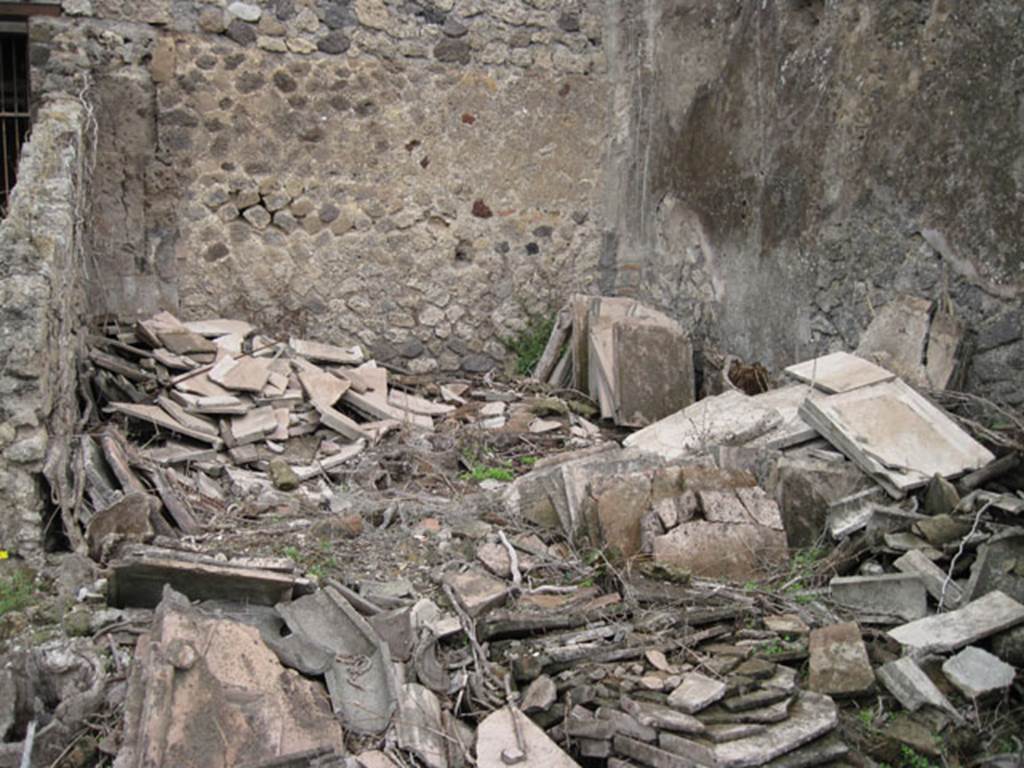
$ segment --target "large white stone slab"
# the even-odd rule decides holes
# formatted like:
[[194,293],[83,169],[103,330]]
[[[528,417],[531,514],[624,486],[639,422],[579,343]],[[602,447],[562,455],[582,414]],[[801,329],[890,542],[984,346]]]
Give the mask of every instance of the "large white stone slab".
[[917,652],[945,652],[957,649],[1024,622],[1024,606],[1000,591],[993,591],[955,611],[923,618],[892,629],[888,633],[893,639]]
[[957,425],[948,415],[901,381],[895,380],[867,386],[820,400],[807,400],[800,407],[801,416],[836,447],[881,484],[894,496],[900,497],[910,490],[924,485],[936,474],[951,478],[984,466],[994,460],[994,455]]
[[852,354],[840,351],[787,367],[784,371],[794,378],[813,385],[817,389],[830,394],[848,392],[869,385],[894,379],[895,374],[869,361]]

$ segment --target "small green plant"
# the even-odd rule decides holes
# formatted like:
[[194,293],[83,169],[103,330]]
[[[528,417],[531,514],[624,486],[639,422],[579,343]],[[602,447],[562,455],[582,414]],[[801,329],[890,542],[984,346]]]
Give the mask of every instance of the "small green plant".
[[869,708],[863,708],[858,711],[858,718],[862,726],[866,729],[874,729],[874,712]]
[[297,563],[301,561],[302,558],[301,553],[295,546],[284,546],[281,551],[282,556],[292,560]]
[[900,751],[900,768],[937,768],[934,764],[924,756],[921,755],[907,745],[902,745]]
[[531,320],[526,328],[516,336],[503,342],[506,348],[517,357],[515,371],[518,376],[529,376],[542,355],[553,328],[555,320],[554,316],[548,317],[536,317]]
[[524,466],[531,467],[535,465],[540,459],[540,457],[532,455],[528,455],[519,458],[519,462]]
[[780,655],[786,651],[786,648],[777,640],[760,647],[760,653],[766,656],[775,656]]
[[516,477],[512,470],[502,467],[487,466],[478,464],[473,466],[471,470],[462,474],[462,479],[468,481],[481,482],[487,480],[494,480],[502,482],[510,482]]
[[748,580],[748,581],[744,583],[743,588],[746,591],[756,591],[758,588],[758,583],[752,580]]
[[22,610],[34,602],[35,594],[35,586],[33,578],[23,571],[15,571],[11,575],[0,578],[0,616],[9,612]]

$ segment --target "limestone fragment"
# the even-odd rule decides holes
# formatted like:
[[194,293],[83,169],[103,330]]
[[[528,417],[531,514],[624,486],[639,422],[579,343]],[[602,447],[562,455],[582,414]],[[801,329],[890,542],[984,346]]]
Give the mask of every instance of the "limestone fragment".
[[812,690],[834,696],[854,696],[870,691],[874,686],[875,677],[858,625],[851,622],[814,630],[810,634],[810,676],[809,685]]
[[1024,606],[996,589],[952,612],[924,618],[903,625],[889,631],[888,636],[917,653],[944,652],[960,648],[1024,622]]
[[974,700],[1004,691],[1012,685],[1015,677],[1015,668],[992,654],[976,646],[969,646],[943,663],[942,670],[951,683],[967,698]]

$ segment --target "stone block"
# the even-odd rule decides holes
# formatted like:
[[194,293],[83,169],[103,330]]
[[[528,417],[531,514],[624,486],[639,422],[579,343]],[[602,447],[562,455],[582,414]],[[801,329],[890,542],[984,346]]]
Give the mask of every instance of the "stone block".
[[888,631],[889,637],[919,653],[949,651],[963,647],[984,638],[1024,623],[1024,606],[1000,591],[994,591],[954,611],[913,621]]
[[729,579],[740,582],[763,576],[788,560],[785,533],[753,524],[731,524],[694,520],[654,539],[654,557],[659,563],[687,570],[699,577]]
[[505,602],[508,592],[505,582],[496,579],[479,570],[471,569],[466,572],[446,575],[444,581],[452,590],[463,609],[473,618],[480,617],[489,610],[500,605]]
[[909,621],[923,617],[927,614],[927,594],[923,581],[916,575],[895,574],[893,575],[841,577],[833,578],[830,583],[830,590],[833,599],[843,606],[871,616],[893,616]]
[[874,486],[874,482],[850,462],[829,462],[800,457],[783,457],[777,463],[770,482],[774,497],[779,506],[789,547],[799,549],[811,547],[819,540],[826,525],[829,505],[851,495]]
[[965,589],[966,599],[982,596],[994,590],[998,590],[1019,602],[1024,602],[1024,533],[1019,530],[1010,530],[993,537],[979,548],[978,555],[972,567],[970,579]]
[[595,500],[601,539],[606,546],[615,547],[624,557],[631,557],[641,552],[641,520],[650,507],[651,482],[649,477],[640,472],[623,478],[597,496]]
[[877,676],[882,683],[904,708],[911,712],[915,712],[926,704],[951,713],[956,712],[951,704],[925,673],[921,669],[912,657],[906,656],[888,663],[878,669]]
[[976,646],[968,646],[942,664],[942,671],[950,682],[967,698],[973,700],[1000,693],[1012,685],[1015,677],[1015,668],[992,654]]
[[854,696],[869,692],[874,687],[875,677],[858,625],[851,622],[829,626],[811,631],[809,644],[810,660],[810,672],[809,685],[812,690],[834,696]]
[[704,709],[724,697],[727,689],[726,684],[708,677],[699,673],[689,673],[684,677],[683,681],[668,697],[668,704],[688,714],[694,714]]

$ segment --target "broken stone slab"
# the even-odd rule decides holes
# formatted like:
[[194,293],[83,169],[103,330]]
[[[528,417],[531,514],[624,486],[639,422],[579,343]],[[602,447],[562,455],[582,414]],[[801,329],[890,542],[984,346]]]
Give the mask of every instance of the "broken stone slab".
[[350,389],[342,395],[342,401],[372,419],[393,420],[405,425],[433,432],[434,426],[432,417],[411,412],[394,407],[388,404],[386,394],[379,398],[374,397],[370,393],[361,394]]
[[612,327],[612,358],[617,424],[642,428],[690,405],[695,399],[693,352],[691,341],[677,322],[665,320],[634,317],[616,320]]
[[623,441],[623,446],[659,456],[666,461],[673,461],[703,453],[716,445],[742,445],[778,427],[782,422],[782,417],[777,410],[754,404],[752,398],[733,390],[723,394],[703,399],[632,434]]
[[254,393],[262,392],[268,381],[270,374],[270,360],[266,358],[244,356],[236,359],[229,356],[222,359],[213,366],[208,373],[209,378],[227,390]]
[[1002,592],[995,590],[973,601],[954,611],[913,621],[888,631],[889,636],[915,653],[946,652],[960,648],[1024,622],[1024,606]]
[[1003,692],[1012,685],[1016,674],[1014,668],[989,652],[974,646],[968,646],[942,664],[942,670],[948,680],[968,699],[975,700]]
[[725,579],[741,582],[764,575],[788,560],[788,551],[784,531],[753,524],[715,523],[701,520],[693,520],[653,539],[654,560],[661,564],[683,569],[704,578]]
[[480,570],[472,568],[464,572],[447,574],[444,578],[444,583],[451,589],[462,608],[473,618],[478,618],[491,609],[502,605],[508,597],[508,589],[505,583],[492,577]]
[[[678,755],[655,746],[619,733],[613,740],[613,747],[617,753],[652,768],[694,768],[700,764],[689,758]],[[619,762],[624,766],[636,765],[634,763]],[[608,761],[609,768],[613,767],[613,761]]]
[[203,462],[215,458],[217,451],[211,447],[199,447],[173,441],[168,441],[160,446],[142,449],[140,453],[144,459],[163,466]]
[[251,324],[241,320],[217,318],[195,321],[189,321],[182,324],[186,329],[207,338],[215,339],[222,336],[235,335],[245,337],[252,333],[255,329]]
[[787,367],[785,373],[798,380],[812,385],[816,388],[829,394],[844,393],[873,384],[889,381],[897,377],[894,373],[858,356],[840,351]]
[[727,689],[726,684],[722,682],[693,671],[685,675],[681,684],[669,694],[667,701],[669,705],[691,715],[696,714],[724,697]]
[[320,422],[325,426],[350,440],[355,441],[361,440],[367,443],[373,442],[372,437],[367,431],[353,420],[331,407],[323,403],[314,401],[313,404],[319,416]]
[[276,608],[293,634],[277,642],[287,647],[292,636],[322,647],[332,654],[334,661],[324,674],[334,711],[350,729],[362,734],[378,734],[388,727],[400,699],[394,669],[387,646],[339,592],[330,587],[294,601],[277,603]]
[[358,365],[364,362],[365,357],[360,346],[356,345],[349,348],[344,348],[329,344],[292,337],[289,340],[289,346],[293,352],[309,360],[344,365]]
[[491,714],[482,721],[477,730],[476,755],[478,768],[509,768],[502,755],[507,750],[515,750],[518,746],[517,733],[521,735],[526,760],[522,765],[549,768],[579,768],[578,764],[573,760],[535,724],[518,710],[502,707]]
[[858,625],[852,622],[816,629],[810,633],[809,649],[810,657],[809,687],[816,692],[836,696],[855,696],[869,692],[874,688],[875,676]]
[[548,710],[557,700],[557,688],[553,680],[548,675],[541,675],[530,683],[523,696],[521,707],[525,715]]
[[278,429],[278,421],[274,409],[270,406],[263,406],[252,410],[244,416],[232,419],[230,423],[230,432],[235,445],[239,446],[260,441],[272,434]]
[[833,732],[819,738],[765,764],[765,768],[812,768],[836,764],[850,753],[850,747],[846,744]]
[[941,475],[934,475],[930,481],[927,487],[924,499],[924,512],[929,515],[951,515],[956,509],[960,501],[960,497],[956,487]]
[[875,486],[836,500],[828,505],[826,514],[828,530],[832,538],[838,541],[868,527],[877,506],[889,500],[888,493],[880,486]]
[[886,574],[875,576],[834,577],[829,584],[831,595],[834,601],[845,607],[875,616],[881,615],[902,618],[905,622],[924,617],[927,613],[927,593],[923,582],[917,575],[895,574]]
[[877,677],[904,708],[911,712],[915,712],[923,706],[928,705],[954,715],[957,720],[961,718],[952,705],[912,657],[906,656],[887,663],[877,670]]
[[721,724],[749,723],[772,724],[783,721],[788,718],[793,696],[789,695],[782,699],[770,704],[739,711],[730,711],[722,707],[716,706],[701,713],[701,721],[708,725]]
[[946,477],[955,477],[988,464],[995,456],[963,430],[946,414],[902,381],[894,380],[863,387],[817,401],[807,401],[801,407],[801,416],[862,469],[878,481],[893,497],[900,498],[910,490],[926,484],[936,473]]
[[862,335],[856,351],[859,356],[871,360],[892,371],[918,389],[946,390],[958,366],[958,354],[963,334],[961,325],[952,315],[942,310],[933,312],[934,302],[914,296],[897,296],[878,312]]
[[957,608],[961,603],[964,593],[960,586],[951,578],[947,578],[947,574],[919,550],[911,550],[894,561],[893,565],[900,571],[920,578],[927,591],[936,601],[940,610]]
[[190,429],[206,433],[213,437],[219,437],[219,430],[215,424],[201,417],[191,414],[182,406],[169,397],[161,395],[157,397],[157,404],[167,412],[169,416]]
[[284,667],[262,641],[258,628],[233,621],[208,617],[189,605],[188,599],[167,589],[156,612],[151,630],[139,638],[126,701],[124,738],[115,763],[120,768],[139,768],[152,765],[186,765],[200,768],[257,763],[284,755],[322,748],[344,751],[344,734],[340,723],[332,714],[317,684]]
[[633,717],[642,725],[658,729],[689,734],[699,734],[703,732],[705,727],[701,721],[690,715],[672,708],[645,701],[635,700],[623,695],[620,700],[620,706],[625,712]]
[[447,750],[441,716],[441,706],[436,695],[425,687],[414,683],[407,683],[402,686],[399,697],[396,727],[397,740],[400,748],[412,753],[429,768],[448,768]]
[[195,439],[201,442],[207,443],[217,449],[223,448],[223,442],[217,435],[211,435],[205,431],[192,429],[182,424],[165,412],[160,406],[139,404],[121,403],[111,403],[110,408],[116,412],[147,422],[159,428]]
[[781,418],[781,424],[767,433],[750,441],[747,445],[752,448],[761,448],[782,450],[806,443],[819,437],[817,432],[800,417],[798,412],[800,404],[807,398],[815,399],[825,396],[821,392],[803,384],[795,384],[765,392],[751,397],[755,405],[777,410]]
[[1024,602],[1024,531],[1017,529],[1011,529],[996,535],[980,546],[965,590],[966,599],[987,594],[994,590],[998,590],[1019,602]]
[[315,403],[319,403],[326,407],[331,407],[350,389],[350,382],[325,371],[310,363],[294,361],[299,368],[298,375],[299,382],[309,401]]
[[603,706],[597,709],[595,714],[599,719],[611,721],[614,725],[617,734],[621,734],[645,742],[656,742],[658,731],[650,726],[641,725],[633,716],[614,708]]
[[672,733],[663,732],[659,737],[659,746],[663,749],[678,755],[687,757],[702,765],[718,768],[744,768],[759,766],[789,753],[831,732],[838,725],[838,714],[836,704],[827,696],[805,690],[797,696],[788,719],[752,736],[716,744],[705,739],[682,737]]
[[226,394],[217,396],[198,396],[186,407],[190,412],[198,414],[221,415],[234,415],[243,416],[249,412],[251,405],[246,401],[231,395]]
[[433,417],[449,415],[457,409],[453,406],[441,403],[436,403],[427,399],[393,389],[388,392],[388,403],[393,407],[416,414]]
[[108,585],[108,603],[117,608],[132,607],[153,608],[159,605],[165,585],[193,600],[220,600],[246,602],[259,605],[273,605],[284,600],[289,600],[299,591],[306,591],[310,586],[309,582],[289,574],[270,570],[208,560],[193,560],[175,559],[169,556],[145,556],[138,558],[119,560],[111,563]]
[[851,462],[829,462],[802,457],[783,456],[776,464],[769,480],[769,486],[780,511],[789,546],[796,549],[809,548],[816,544],[825,528],[830,504],[878,486]]

